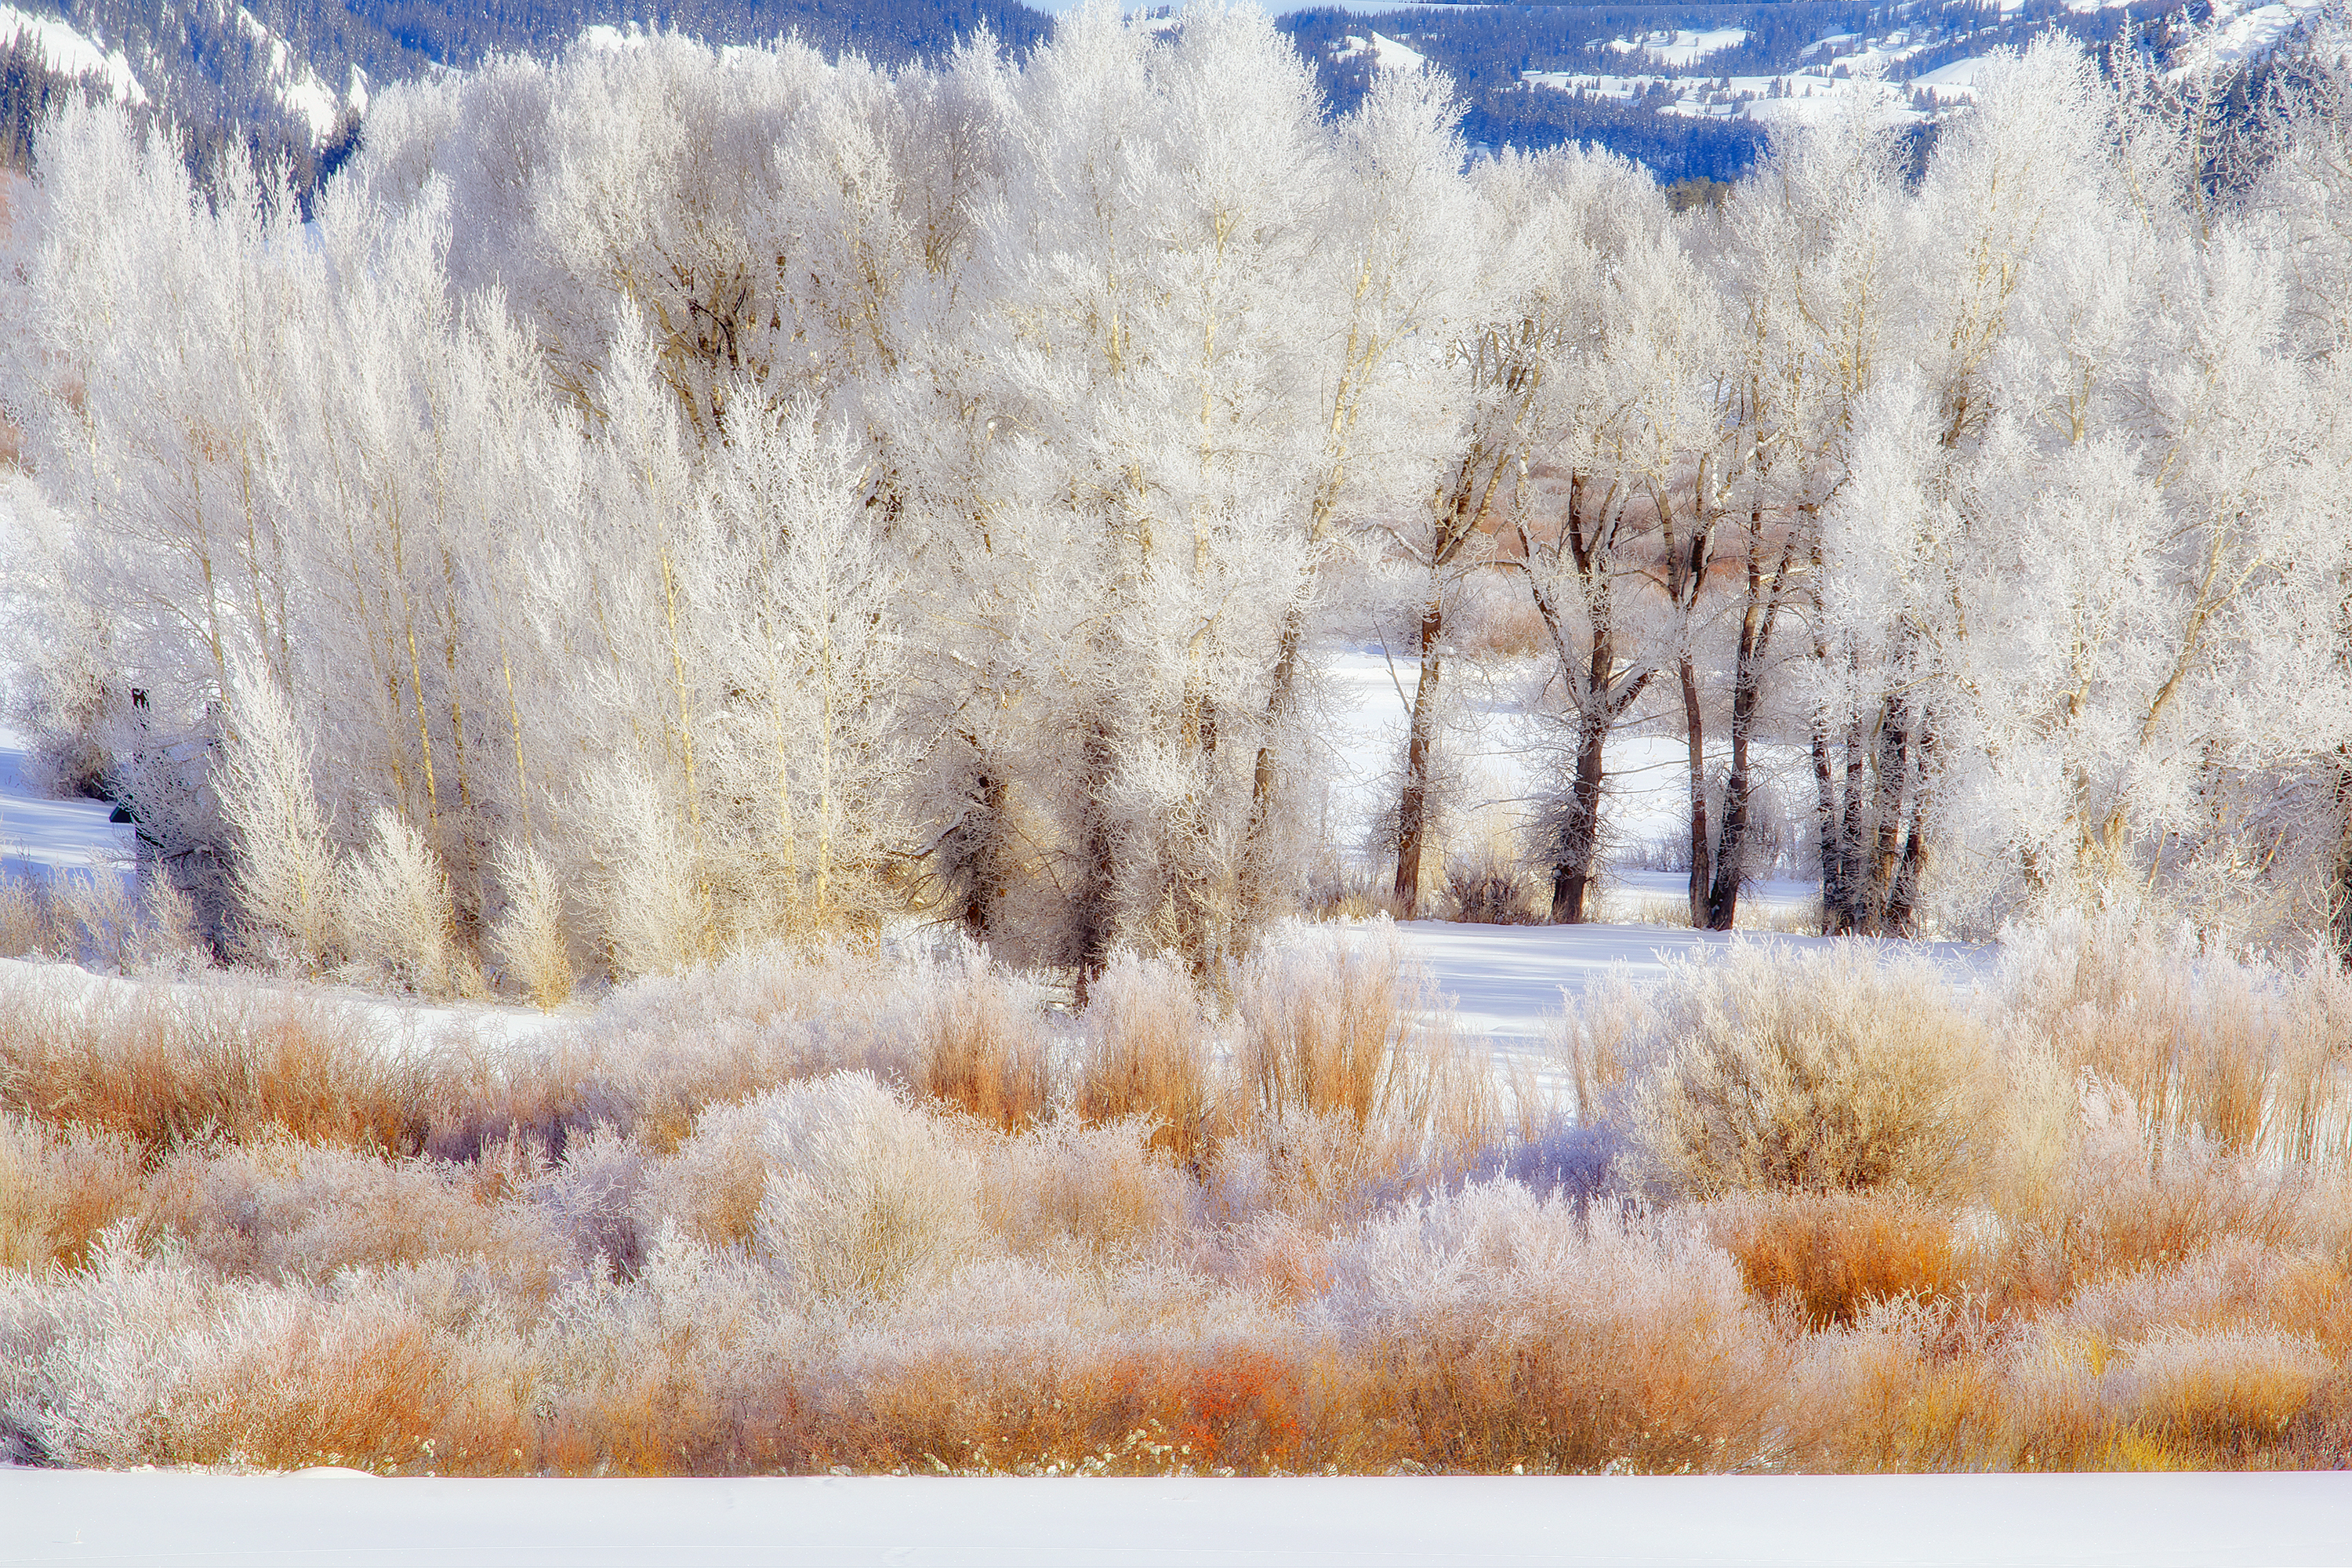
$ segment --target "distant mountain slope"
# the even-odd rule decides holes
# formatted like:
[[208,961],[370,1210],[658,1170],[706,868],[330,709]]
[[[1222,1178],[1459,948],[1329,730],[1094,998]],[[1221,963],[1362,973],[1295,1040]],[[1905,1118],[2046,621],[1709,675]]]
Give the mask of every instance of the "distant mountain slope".
[[1050,17],[1012,0],[0,0],[0,55],[17,60],[13,75],[0,78],[0,123],[35,121],[62,77],[88,80],[118,100],[149,104],[204,137],[331,152],[364,110],[371,89],[440,67],[467,67],[494,53],[552,54],[586,26],[634,23],[683,32],[713,43],[754,42],[794,33],[828,54],[853,51],[888,64],[942,56],[985,26],[1007,49],[1023,52],[1050,34]]
[[417,57],[449,65],[467,66],[494,52],[547,53],[589,25],[633,22],[680,32],[714,43],[756,43],[793,33],[827,54],[852,51],[887,64],[943,55],[984,26],[1003,47],[1023,52],[1050,34],[1051,17],[1015,0],[655,0],[652,4],[602,0],[346,0],[348,16]]
[[[1351,110],[1378,71],[1425,59],[1451,74],[1466,100],[1465,132],[1475,145],[1538,148],[1584,141],[1641,161],[1663,180],[1739,178],[1761,153],[1773,125],[1823,113],[1871,76],[1892,117],[1914,123],[1924,144],[1940,116],[1969,101],[1976,62],[2053,27],[2105,47],[2133,27],[2137,47],[2170,64],[2201,61],[2237,69],[2293,40],[2314,0],[1706,0],[1694,4],[1436,5],[1370,15],[1329,7],[1293,11],[1279,22],[1315,68],[1332,113]],[[761,42],[791,34],[832,55],[851,50],[885,65],[940,57],[983,28],[1016,56],[1051,36],[1053,17],[1017,0],[0,0],[0,159],[15,157],[64,76],[94,81],[117,99],[152,105],[188,129],[203,149],[240,143],[289,162],[304,187],[350,150],[373,89],[437,68],[466,68],[496,53],[553,54],[585,26],[631,25],[674,30],[716,44]]]
[[1367,15],[1330,6],[1297,10],[1279,22],[1311,62],[1335,110],[1359,101],[1387,51],[1409,50],[1450,72],[1469,105],[1464,129],[1475,144],[1532,148],[1590,142],[1636,160],[1664,180],[1739,178],[1761,153],[1775,125],[1818,118],[1859,89],[1877,95],[1888,118],[1909,124],[1923,145],[1939,118],[1970,100],[1969,68],[1995,49],[2022,47],[2048,30],[2070,34],[2097,51],[2125,37],[2166,66],[2200,61],[2233,68],[2293,39],[2321,0],[1699,0],[1699,4],[1581,4],[1433,5]]

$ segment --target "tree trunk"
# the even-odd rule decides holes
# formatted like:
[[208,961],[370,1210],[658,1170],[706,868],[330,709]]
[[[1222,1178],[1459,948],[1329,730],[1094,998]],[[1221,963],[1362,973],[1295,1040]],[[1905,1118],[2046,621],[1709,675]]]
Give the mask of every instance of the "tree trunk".
[[1733,930],[1746,853],[1751,789],[1749,735],[1756,700],[1753,680],[1744,671],[1735,696],[1731,727],[1731,754],[1705,926],[1715,931]]
[[1007,800],[1007,782],[982,762],[968,784],[964,816],[943,842],[941,858],[956,899],[955,908],[960,923],[974,940],[986,943],[994,933],[1010,880],[1004,844],[1004,816]]
[[1752,788],[1749,747],[1756,711],[1759,705],[1764,665],[1768,658],[1791,559],[1793,542],[1783,549],[1779,563],[1768,575],[1763,565],[1762,514],[1757,511],[1749,518],[1746,595],[1738,647],[1730,731],[1731,755],[1705,926],[1718,931],[1733,930],[1745,861]]
[[1253,765],[1251,806],[1240,860],[1235,894],[1235,920],[1241,930],[1254,930],[1274,903],[1270,861],[1278,780],[1276,748],[1281,730],[1289,718],[1296,698],[1298,665],[1306,636],[1305,606],[1295,602],[1285,614]]
[[1107,967],[1116,942],[1117,839],[1108,796],[1116,767],[1116,752],[1109,722],[1097,713],[1083,722],[1080,744],[1080,786],[1084,794],[1079,882],[1073,900],[1072,953],[1077,972],[1077,999],[1083,1005],[1090,981]]
[[2335,856],[2330,936],[2338,962],[2352,968],[2352,752],[2339,748],[2336,767],[2336,774],[2334,795],[2338,825],[2338,839]]
[[1911,716],[1902,698],[1890,696],[1883,711],[1877,737],[1874,787],[1873,793],[1873,831],[1864,889],[1864,907],[1860,925],[1866,935],[1885,935],[1900,865],[1910,781]]
[[1832,744],[1826,713],[1818,715],[1811,730],[1811,751],[1816,786],[1816,805],[1823,935],[1845,933],[1843,881],[1840,872],[1838,847],[1843,836],[1843,816],[1832,763]]
[[1433,583],[1421,621],[1419,636],[1419,669],[1410,722],[1405,773],[1400,797],[1396,833],[1396,866],[1393,890],[1404,919],[1417,918],[1423,858],[1427,847],[1430,799],[1430,752],[1441,673],[1439,645],[1443,617],[1440,590]]
[[1685,720],[1690,794],[1690,866],[1688,895],[1692,926],[1704,929],[1706,924],[1708,898],[1711,888],[1712,861],[1704,762],[1704,721],[1695,665],[1687,652],[1680,658],[1678,668]]
[[1880,935],[1908,938],[1916,933],[1918,894],[1929,857],[1927,839],[1931,794],[1929,784],[1936,745],[1932,711],[1923,709],[1918,716],[1913,752],[1916,775],[1911,784],[1911,803],[1903,847],[1889,894]]
[[1842,835],[1838,847],[1840,881],[1843,896],[1838,928],[1842,934],[1858,933],[1867,925],[1865,847],[1868,840],[1868,815],[1864,807],[1867,760],[1863,721],[1858,713],[1850,720],[1843,743],[1844,754],[1843,805]]
[[1598,850],[1598,820],[1603,780],[1603,748],[1611,725],[1610,718],[1587,713],[1580,721],[1576,772],[1570,800],[1570,811],[1559,837],[1554,867],[1552,920],[1554,923],[1582,923],[1589,919],[1588,902],[1595,879],[1593,863]]

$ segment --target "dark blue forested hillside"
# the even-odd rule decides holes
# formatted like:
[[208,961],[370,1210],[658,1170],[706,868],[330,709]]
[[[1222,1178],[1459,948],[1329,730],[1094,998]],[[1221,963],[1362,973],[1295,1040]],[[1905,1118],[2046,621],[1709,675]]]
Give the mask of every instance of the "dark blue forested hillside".
[[[1898,83],[2000,47],[2019,47],[2054,28],[2102,48],[2133,27],[2140,47],[2162,54],[2183,11],[2178,0],[2132,0],[2089,12],[2073,10],[2066,0],[2029,0],[2010,8],[1977,0],[1772,0],[1713,4],[1579,4],[1442,5],[1370,16],[1326,6],[1284,16],[1279,24],[1312,63],[1334,112],[1344,112],[1361,98],[1375,68],[1370,53],[1350,44],[1373,29],[1412,48],[1454,77],[1467,102],[1465,132],[1476,146],[1537,148],[1580,142],[1602,146],[1643,163],[1666,182],[1696,178],[1737,179],[1751,166],[1769,139],[1765,124],[1741,117],[1707,119],[1670,110],[1675,98],[1690,81],[1775,76],[1823,58],[1824,41],[1900,37],[1902,57],[1888,73]],[[1524,73],[1544,71],[1656,77],[1649,95],[1593,98],[1527,83]],[[1702,34],[1719,30],[1746,36],[1698,60],[1672,63],[1635,43],[1668,34]],[[2192,0],[2185,15],[2201,20],[2211,0]]]
[[343,0],[346,11],[416,57],[461,67],[496,52],[539,53],[555,48],[586,25],[628,22],[684,33],[709,42],[746,43],[794,35],[829,54],[853,51],[881,63],[940,57],[984,28],[1010,51],[1022,52],[1049,34],[1051,18],[1014,0],[656,0],[646,5],[625,0]]

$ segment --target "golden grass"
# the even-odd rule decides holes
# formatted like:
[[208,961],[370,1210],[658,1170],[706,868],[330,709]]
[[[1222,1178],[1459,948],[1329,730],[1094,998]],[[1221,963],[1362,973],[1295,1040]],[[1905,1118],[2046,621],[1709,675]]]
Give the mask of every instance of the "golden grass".
[[58,1128],[39,1123],[13,1111],[0,1114],[0,1269],[30,1269],[52,1264],[75,1267],[85,1261],[98,1236],[137,1205],[141,1183],[138,1148],[121,1137],[82,1127]]
[[1953,1210],[1896,1187],[1864,1192],[1779,1192],[1742,1194],[1707,1205],[1702,1213],[1708,1236],[1734,1258],[1748,1290],[1762,1300],[1787,1304],[1814,1328],[1852,1323],[1870,1304],[1896,1298],[1946,1299],[1966,1289],[1965,1259],[1955,1244]]
[[1843,954],[1802,963],[1752,952],[1649,994],[1596,986],[1559,1037],[1584,1122],[1633,1134],[1622,1184],[1546,1195],[1490,1173],[1555,1127],[1537,1110],[1506,1117],[1486,1066],[1457,1051],[1394,949],[1305,945],[1230,977],[1230,1015],[1213,1017],[1172,968],[1116,966],[1058,1042],[1031,991],[968,953],[926,970],[849,953],[757,962],[631,990],[508,1062],[399,1058],[356,1015],[310,996],[210,986],[0,995],[0,1453],[55,1464],[354,1465],[392,1473],[675,1474],[852,1469],[1055,1474],[2200,1468],[2343,1464],[2352,1452],[2352,1176],[2327,1131],[2341,1110],[2336,1068],[2295,1039],[2339,1016],[2328,977],[2221,972],[2159,1008],[2119,979],[2143,959],[2054,944],[1979,998]]
[[1106,1122],[1142,1116],[1151,1124],[1150,1143],[1188,1163],[1201,1159],[1216,1132],[1211,1122],[1218,1101],[1213,1079],[1214,1037],[1197,994],[1182,967],[1170,960],[1149,961],[1121,956],[1092,985],[1073,1078],[1073,1110],[1087,1122]]
[[961,975],[937,988],[930,998],[920,1057],[920,1086],[927,1094],[994,1126],[1012,1131],[1035,1124],[1051,1106],[1052,1086],[1046,1040],[1042,1025],[1042,1000],[1034,987],[967,961]]
[[127,1137],[153,1155],[194,1139],[289,1136],[300,1141],[406,1152],[424,1146],[436,1085],[434,1064],[397,1053],[362,1012],[301,994],[242,985],[103,987],[74,994],[23,978],[0,978],[0,1091],[8,1106],[39,1121]]

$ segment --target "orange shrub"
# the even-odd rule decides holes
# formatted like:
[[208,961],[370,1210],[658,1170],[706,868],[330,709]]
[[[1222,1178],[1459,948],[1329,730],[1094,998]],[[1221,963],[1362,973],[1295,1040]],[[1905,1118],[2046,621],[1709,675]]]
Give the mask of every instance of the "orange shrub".
[[1867,1303],[1896,1296],[1941,1297],[1957,1293],[1964,1284],[1962,1263],[1955,1254],[1952,1211],[1902,1188],[1859,1192],[1748,1194],[1709,1205],[1703,1211],[1707,1233],[1735,1258],[1747,1289],[1766,1300],[1788,1302],[1813,1327],[1851,1322]]

